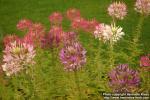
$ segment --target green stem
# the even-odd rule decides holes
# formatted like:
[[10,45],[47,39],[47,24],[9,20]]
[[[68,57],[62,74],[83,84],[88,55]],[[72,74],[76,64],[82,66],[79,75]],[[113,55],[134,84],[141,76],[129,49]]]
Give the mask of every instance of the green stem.
[[138,23],[135,36],[134,38],[135,42],[138,42],[140,37],[142,34],[141,33],[144,19],[144,16],[141,15],[141,16]]
[[142,51],[139,49],[140,44],[139,46],[139,41],[142,34],[141,32],[144,19],[144,17],[142,14],[138,22],[135,33],[133,35],[133,39],[131,43],[132,43],[130,49],[131,47],[131,56],[129,57],[129,61],[131,61],[131,64],[134,64],[135,60],[136,57],[140,55],[138,54]]
[[81,97],[81,91],[79,83],[79,78],[77,72],[78,71],[74,71],[75,83],[78,90],[78,100],[82,100]]
[[[52,83],[53,87],[52,85],[53,89],[52,87],[53,94],[56,94],[57,94],[57,76],[56,78],[57,74],[56,76],[57,71],[56,73],[57,69],[56,66],[57,68],[56,64],[55,60],[56,62],[56,54],[55,53],[56,49],[54,48],[52,48],[52,67],[53,65],[52,70],[52,80],[53,82]],[[55,97],[56,96],[52,95],[53,100]]]
[[114,44],[113,46],[113,42],[114,41],[110,40],[110,64],[111,70],[114,66],[114,46],[113,48]]
[[100,66],[101,62],[101,58],[100,60],[101,56],[100,58],[101,52],[100,53],[101,48],[101,44],[99,43],[97,54],[95,60],[96,65],[98,72],[98,81],[100,81],[100,76],[101,78],[100,74],[101,76],[101,71],[99,71],[103,69],[99,68],[102,66]]

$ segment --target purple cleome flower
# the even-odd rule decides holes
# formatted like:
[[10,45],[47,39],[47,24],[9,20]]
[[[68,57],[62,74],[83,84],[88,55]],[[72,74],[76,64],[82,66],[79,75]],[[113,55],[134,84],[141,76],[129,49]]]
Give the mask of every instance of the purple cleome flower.
[[135,90],[138,86],[140,82],[140,79],[138,71],[134,70],[129,68],[127,64],[123,64],[118,66],[110,72],[108,76],[109,76],[110,81],[109,82],[110,87],[112,88],[114,92],[131,92]]
[[64,69],[68,71],[75,71],[82,67],[86,62],[86,50],[82,47],[80,43],[76,42],[68,45],[67,45],[61,50],[59,55],[60,57],[61,62],[64,64]]

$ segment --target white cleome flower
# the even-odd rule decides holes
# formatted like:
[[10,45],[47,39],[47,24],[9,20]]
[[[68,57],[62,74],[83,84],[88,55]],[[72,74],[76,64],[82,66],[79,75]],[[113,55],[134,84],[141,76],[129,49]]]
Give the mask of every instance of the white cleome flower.
[[95,37],[95,38],[99,38],[99,40],[103,40],[101,41],[105,42],[109,41],[116,42],[119,40],[120,40],[120,37],[121,39],[124,34],[124,32],[122,32],[122,28],[118,26],[117,28],[115,25],[114,25],[98,24],[100,25],[96,26],[96,29],[94,33]]

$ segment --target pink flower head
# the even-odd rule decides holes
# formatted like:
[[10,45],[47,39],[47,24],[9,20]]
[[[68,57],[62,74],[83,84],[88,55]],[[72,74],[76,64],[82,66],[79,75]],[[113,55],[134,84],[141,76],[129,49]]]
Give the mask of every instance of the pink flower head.
[[22,31],[27,30],[31,27],[32,23],[33,22],[27,19],[23,19],[19,21],[17,25],[17,29]]
[[112,88],[114,92],[131,92],[133,91],[139,86],[140,82],[140,77],[138,71],[134,70],[129,68],[127,64],[123,64],[116,67],[116,68],[111,71],[110,70],[109,77],[110,81],[109,82],[110,87]]
[[80,11],[74,8],[70,9],[68,9],[66,14],[68,19],[72,21],[75,19],[77,19],[81,17]]
[[71,24],[71,27],[76,30],[81,30],[87,32],[94,32],[95,28],[99,23],[95,20],[94,19],[90,21],[86,20],[82,18],[77,18],[73,20]]
[[89,31],[88,27],[89,29],[90,23],[88,20],[82,19],[80,23],[79,24],[81,30],[88,32]]
[[123,3],[117,2],[115,2],[111,4],[110,5],[108,8],[108,14],[111,16],[121,20],[125,18],[123,17],[125,17],[127,13],[127,9],[125,4]]
[[142,14],[149,15],[150,13],[150,0],[136,0],[135,6],[135,10],[140,13]]
[[26,69],[28,66],[34,64],[34,61],[33,60],[35,56],[35,51],[32,45],[26,43],[22,41],[18,42],[14,41],[16,42],[13,42],[9,45],[7,45],[4,51],[3,60],[4,64],[2,66],[3,71],[5,72],[7,76],[12,76],[10,75],[16,74],[22,70]]
[[74,32],[65,32],[63,35],[63,41],[64,45],[72,44],[73,42],[77,41],[77,34]]
[[45,30],[43,25],[39,23],[36,23],[31,26],[33,27],[30,27],[28,32],[24,37],[24,41],[31,44],[34,44],[34,46],[41,45],[41,42],[45,34]]
[[71,24],[71,27],[76,30],[82,30],[87,31],[89,29],[87,29],[89,25],[89,22],[86,20],[82,18],[77,18],[73,20]]
[[61,24],[63,19],[62,14],[58,12],[56,12],[52,13],[49,17],[49,19],[52,24],[57,24],[55,25],[60,24]]
[[150,70],[150,54],[149,54],[145,56],[142,56],[140,59],[140,66],[146,70]]
[[85,20],[82,18],[77,18],[73,20],[71,24],[71,27],[76,30],[82,29],[81,28],[81,23]]
[[83,28],[84,31],[93,33],[95,31],[95,27],[99,25],[100,23],[94,19],[90,21],[87,21],[86,25],[87,26]]
[[86,50],[77,42],[72,43],[74,44],[67,45],[61,50],[59,56],[60,54],[60,59],[63,65],[64,65],[64,69],[68,71],[75,71],[81,68],[86,62]]
[[55,47],[56,45],[56,47],[60,45],[60,43],[64,42],[63,41],[63,37],[64,31],[63,33],[62,27],[54,26],[52,26],[49,32],[45,37],[45,39],[44,37],[42,44],[43,42],[43,46],[41,47],[46,47],[44,46],[49,47]]
[[18,36],[14,35],[8,35],[4,37],[3,42],[3,43],[6,48],[6,45],[9,45],[11,42],[18,41],[20,40]]

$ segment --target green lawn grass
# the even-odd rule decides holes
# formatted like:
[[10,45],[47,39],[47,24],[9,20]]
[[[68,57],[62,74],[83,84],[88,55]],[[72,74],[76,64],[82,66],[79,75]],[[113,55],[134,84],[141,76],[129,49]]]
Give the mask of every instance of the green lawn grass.
[[[66,10],[70,8],[76,8],[80,10],[83,17],[88,18],[86,19],[96,18],[98,21],[106,23],[110,22],[111,18],[108,16],[107,12],[107,8],[108,6],[111,2],[111,0],[0,0],[0,20],[1,18],[0,25],[0,36],[1,38],[7,34],[11,34],[14,33],[21,36],[25,33],[22,33],[16,29],[16,25],[19,20],[23,18],[27,18],[32,20],[36,22],[40,22],[44,24],[48,29],[50,24],[48,18],[48,17],[51,13],[55,11],[59,11],[63,13],[65,13]],[[131,33],[132,35],[132,32],[137,23],[138,18],[138,14],[134,11],[134,1],[136,0],[123,0],[128,6],[128,16],[124,19],[126,20],[121,21],[120,24],[124,29],[125,33],[130,36]],[[146,51],[149,51],[150,49],[149,40],[150,42],[150,29],[149,31],[150,23],[150,18],[147,18],[144,22],[144,24],[142,32],[142,42],[144,43]],[[68,26],[67,25],[66,22],[63,23],[64,27]]]
[[[0,0],[0,50],[0,56],[2,53],[2,49],[3,51],[2,44],[2,40],[5,35],[14,33],[17,35],[22,36],[26,33],[21,32],[15,28],[18,21],[24,18],[30,19],[36,22],[40,22],[49,30],[50,25],[48,17],[52,12],[58,11],[64,13],[65,13],[67,9],[72,8],[76,8],[80,10],[83,17],[90,19],[94,18],[100,22],[103,23],[108,23],[111,21],[111,17],[107,14],[107,8],[112,1],[113,0]],[[125,20],[118,22],[119,25],[122,26],[125,33],[124,40],[129,39],[133,32],[137,23],[139,18],[139,14],[134,11],[134,4],[135,0],[121,0],[123,1],[127,4],[128,8],[128,14]],[[146,53],[150,53],[150,17],[147,17],[144,21],[142,32],[141,42],[144,46],[142,47],[146,55]],[[97,41],[92,37],[88,34],[81,32],[80,37],[80,39],[83,44],[87,50],[89,55],[87,56],[92,57],[93,53],[91,49],[90,49],[88,44],[92,39],[93,43],[92,43],[96,48]],[[66,31],[67,30],[69,26],[68,21],[64,21],[63,23],[63,27]],[[119,45],[125,48],[125,46],[122,41]]]

